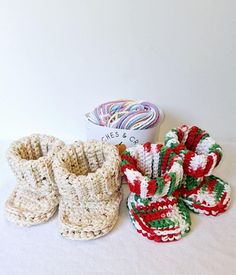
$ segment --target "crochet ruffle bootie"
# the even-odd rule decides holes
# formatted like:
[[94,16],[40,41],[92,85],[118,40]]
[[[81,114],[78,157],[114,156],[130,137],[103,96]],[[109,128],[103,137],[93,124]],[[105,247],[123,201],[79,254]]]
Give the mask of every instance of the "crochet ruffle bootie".
[[159,242],[165,242],[178,240],[189,232],[191,223],[189,213],[182,200],[178,198],[177,190],[181,184],[183,175],[182,159],[174,153],[172,149],[166,147],[160,144],[153,144],[148,143],[127,149],[122,155],[121,169],[129,186],[131,192],[128,198],[127,204],[131,221],[138,232],[149,239]]
[[98,238],[108,233],[113,227],[117,221],[119,212],[119,207],[122,197],[120,190],[119,165],[120,159],[118,151],[116,147],[107,143],[99,141],[90,141],[88,142],[76,142],[63,148],[57,155],[54,162],[54,169],[56,181],[58,185],[61,198],[59,208],[59,228],[61,235],[67,238],[76,240],[86,240]]
[[184,176],[183,184],[181,190],[181,194],[187,206],[196,213],[215,216],[225,211],[229,207],[230,201],[230,185],[217,177],[211,175],[213,170],[219,163],[222,157],[222,148],[212,139],[208,133],[195,126],[189,127],[185,125],[180,127],[170,130],[165,137],[165,145],[173,149],[176,153],[180,155],[183,160]]
[[9,164],[17,179],[17,184],[13,192],[5,203],[5,211],[7,219],[21,226],[29,226],[45,222],[53,215],[57,208],[59,200],[59,196],[58,189],[55,183],[52,167],[53,156],[64,146],[63,142],[51,136],[41,135],[36,134],[21,139],[12,143],[7,153],[7,157]]

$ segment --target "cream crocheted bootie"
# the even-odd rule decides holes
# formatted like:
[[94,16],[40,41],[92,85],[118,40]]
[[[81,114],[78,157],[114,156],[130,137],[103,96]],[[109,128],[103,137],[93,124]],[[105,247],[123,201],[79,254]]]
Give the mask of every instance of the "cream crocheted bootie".
[[21,226],[29,226],[45,222],[53,215],[57,208],[59,200],[59,196],[58,189],[55,183],[52,167],[52,162],[54,154],[60,150],[64,146],[63,142],[51,136],[35,134],[13,142],[7,152],[7,157],[9,164],[17,179],[17,184],[13,192],[5,203],[5,211],[7,219]]
[[60,231],[61,235],[67,238],[81,240],[85,240],[97,238],[103,236],[111,230],[117,221],[119,212],[119,207],[122,197],[120,190],[119,165],[120,159],[118,151],[116,147],[107,143],[99,141],[91,141],[89,142],[76,142],[63,148],[57,155],[54,162],[54,168],[55,178],[58,185],[59,191],[61,198],[59,206],[59,217]]

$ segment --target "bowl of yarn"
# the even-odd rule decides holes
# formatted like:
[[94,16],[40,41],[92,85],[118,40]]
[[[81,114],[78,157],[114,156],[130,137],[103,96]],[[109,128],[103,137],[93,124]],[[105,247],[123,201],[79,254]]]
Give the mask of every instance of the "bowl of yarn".
[[163,120],[164,115],[160,108],[154,104],[149,102],[123,99],[121,100],[111,101],[98,105],[93,111],[88,113],[85,115],[87,135],[87,140],[102,140],[113,144],[117,146],[121,154],[126,148],[131,147],[137,144],[143,144],[148,141],[151,142],[156,142],[157,137],[160,125]]

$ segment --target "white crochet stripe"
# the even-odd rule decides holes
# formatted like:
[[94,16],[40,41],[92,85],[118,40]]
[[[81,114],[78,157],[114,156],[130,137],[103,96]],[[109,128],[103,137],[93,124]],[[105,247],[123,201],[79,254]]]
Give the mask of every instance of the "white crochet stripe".
[[176,181],[175,186],[176,188],[179,184],[181,180],[182,182],[183,176],[183,168],[181,164],[177,162],[175,162],[172,166],[169,172],[169,173],[171,172],[175,173],[176,177]]
[[184,144],[185,144],[186,141],[188,137],[188,135],[190,131],[191,127],[189,127],[185,125],[186,126],[179,127],[181,128],[178,128],[182,130],[184,134],[183,139],[181,143]]
[[142,145],[138,145],[137,148],[137,158],[138,166],[141,170],[145,172],[145,160],[144,149]]
[[167,182],[164,182],[164,187],[162,193],[161,192],[160,196],[164,196],[167,195],[168,192],[170,188],[171,180],[170,178]]
[[189,165],[189,169],[195,171],[200,168],[205,169],[207,162],[207,156],[203,155],[194,155],[196,156],[192,157]]
[[180,143],[176,140],[174,139],[170,139],[166,142],[165,146],[166,144],[166,146],[171,148],[173,144]]
[[178,138],[178,137],[176,133],[172,130],[170,131],[166,134],[166,138],[175,139],[177,142]]
[[[215,203],[214,194],[212,194],[206,191],[202,193],[201,194],[200,189],[197,193],[197,201],[199,201],[201,203],[206,202],[206,205],[211,206],[213,205],[214,207]],[[189,196],[188,197],[194,200],[196,200],[196,194],[192,194]]]
[[142,177],[143,177],[141,173],[138,171],[131,170],[129,169],[125,169],[124,173],[128,179],[129,181],[132,185],[134,184],[134,180],[140,180],[141,182]]
[[196,148],[196,153],[199,154],[207,154],[209,153],[209,149],[210,149],[212,145],[216,144],[215,140],[211,137],[208,137],[204,139],[199,142]]
[[153,178],[159,177],[158,176],[158,168],[159,160],[160,152],[156,152],[156,145],[154,144],[151,145],[151,149],[153,156],[153,165],[152,170]]
[[137,148],[135,147],[131,147],[125,150],[130,153],[130,154],[133,158],[137,159],[137,153],[138,155]]
[[148,179],[147,177],[143,177],[140,185],[140,197],[143,198],[147,198],[148,188]]
[[225,189],[224,191],[226,192],[226,196],[223,202],[224,206],[230,199],[231,192],[231,188],[229,184],[225,183],[224,182],[225,186],[224,185]]
[[145,163],[145,175],[149,177],[153,176],[152,175],[152,151],[148,152],[145,150],[144,149]]

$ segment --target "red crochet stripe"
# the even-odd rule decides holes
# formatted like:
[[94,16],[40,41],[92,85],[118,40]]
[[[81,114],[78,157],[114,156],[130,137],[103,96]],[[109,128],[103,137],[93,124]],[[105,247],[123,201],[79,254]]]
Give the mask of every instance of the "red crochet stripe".
[[153,234],[151,235],[155,234],[154,231],[155,230],[153,230],[149,227],[144,224],[140,219],[136,213],[132,210],[131,209],[131,213],[142,229],[144,230],[150,234]]
[[177,203],[177,199],[176,198],[171,200],[166,196],[164,196],[165,200],[160,202],[155,202],[151,203],[148,205],[147,206],[137,205],[136,208],[138,211],[143,211],[141,210],[148,212],[146,211],[150,210],[158,209],[158,207],[162,207],[163,208],[165,206],[173,206]]
[[[167,236],[169,238],[171,238],[176,237],[180,235],[180,233],[168,234],[164,236],[159,236],[156,234],[155,234],[154,230],[144,224],[136,214],[132,209],[131,213],[142,229],[148,233],[143,233],[142,230],[136,229],[138,233],[140,233],[144,236],[151,240],[153,240],[157,242],[163,242],[161,238]],[[179,229],[179,226],[171,228],[171,230],[175,230]],[[158,229],[158,231],[166,231],[166,229]],[[150,235],[146,234],[149,233]],[[170,241],[169,239],[168,241]]]
[[184,135],[184,134],[182,130],[183,129],[178,128],[177,131],[178,141],[181,143],[183,139]]
[[213,178],[211,178],[208,183],[208,190],[210,193],[214,192],[214,188],[217,182],[217,180]]
[[197,146],[201,139],[206,133],[205,131],[202,131],[196,138],[194,141],[193,145],[191,146],[191,150],[194,151],[195,151]]
[[148,222],[159,219],[166,218],[168,212],[169,213],[172,211],[169,209],[163,209],[161,210],[149,213],[141,214],[140,215],[145,222]]
[[167,185],[170,180],[171,182],[171,178],[168,174],[164,174],[163,177],[164,181],[164,185]]
[[123,154],[122,156],[121,154],[121,159],[124,160],[128,161],[129,163],[135,166],[137,166],[137,160],[130,156],[125,154]]
[[[177,241],[177,239],[171,240],[168,239],[167,241],[163,241],[160,236],[156,235],[151,235],[151,236],[146,233],[144,233],[140,230],[136,229],[138,233],[141,233],[142,235],[150,240],[152,240],[156,242],[162,242],[166,243],[168,242]],[[164,236],[168,236],[166,237],[171,238],[176,237],[180,235],[180,233],[176,233],[174,234],[168,234]],[[161,231],[163,230],[158,230]],[[173,229],[175,229],[174,227]],[[164,237],[163,235],[162,237]]]
[[146,142],[143,146],[144,147],[144,151],[149,152],[151,151],[151,143],[150,142]]
[[172,157],[172,158],[167,168],[168,172],[170,170],[173,164],[176,160],[177,156],[176,156]]
[[183,185],[180,189],[180,195],[185,196],[189,196],[193,194],[196,194],[197,190],[201,188],[205,183],[205,178],[203,178],[201,182],[194,188],[190,190],[187,189],[186,186]]
[[[205,169],[206,169],[206,167],[204,168],[200,167],[196,170],[191,169],[190,163],[193,156],[194,158],[195,154],[191,151],[189,151],[184,157],[184,161],[183,166],[185,173],[190,176],[197,178],[202,177],[206,175]],[[212,163],[207,164],[209,165]],[[208,167],[207,168],[208,170]]]
[[156,181],[157,180],[153,179],[149,181],[148,184],[147,191],[148,189],[147,196],[151,196],[155,195],[155,194],[157,187]]
[[168,148],[165,153],[163,158],[162,163],[161,169],[163,174],[166,172],[166,167],[168,163],[169,155],[170,157],[171,152],[172,152],[174,151],[170,148]]
[[193,207],[197,209],[203,210],[214,211],[219,211],[219,213],[220,213],[224,212],[225,206],[228,204],[224,205],[223,202],[226,196],[226,191],[221,198],[221,201],[216,205],[212,207],[202,206],[204,205],[198,204],[194,204],[193,202],[192,207]]
[[156,147],[156,153],[159,153],[163,145],[161,144],[157,144]]
[[207,175],[211,168],[212,168],[214,161],[213,157],[210,155],[208,155],[207,160],[206,166],[204,171],[204,175]]
[[216,152],[213,153],[216,155],[217,159],[216,166],[218,165],[221,159],[221,157],[220,153],[216,151]]
[[189,149],[190,149],[192,144],[193,144],[194,140],[195,140],[195,136],[198,130],[198,127],[194,126],[193,126],[188,134],[187,141],[186,139],[185,146]]
[[136,170],[138,169],[132,164],[126,164],[121,166],[121,170],[124,174],[126,169],[137,171]]
[[184,168],[185,173],[189,174],[189,169],[191,158],[195,156],[195,155],[192,151],[188,151],[184,156],[183,168]]
[[178,154],[179,154],[181,150],[185,150],[187,148],[182,144],[178,144],[174,149],[175,153]]
[[141,188],[141,181],[137,179],[136,178],[133,182],[133,184],[129,182],[130,193],[131,192],[132,192],[138,195],[140,195],[141,191],[140,186]]

